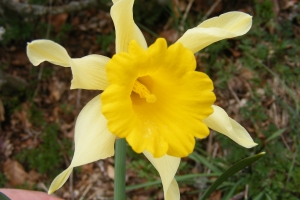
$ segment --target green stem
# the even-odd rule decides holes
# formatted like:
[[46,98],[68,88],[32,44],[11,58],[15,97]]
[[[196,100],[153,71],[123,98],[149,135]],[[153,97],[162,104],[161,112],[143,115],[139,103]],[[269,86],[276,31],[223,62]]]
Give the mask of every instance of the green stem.
[[125,184],[126,164],[126,143],[125,139],[117,139],[116,142],[115,162],[115,167],[114,186],[114,200],[124,200],[126,199],[125,192]]

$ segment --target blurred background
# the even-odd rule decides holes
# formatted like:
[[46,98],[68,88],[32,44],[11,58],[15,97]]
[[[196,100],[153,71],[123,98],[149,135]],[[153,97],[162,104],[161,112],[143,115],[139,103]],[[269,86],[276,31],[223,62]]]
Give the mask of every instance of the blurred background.
[[[263,151],[267,154],[260,160],[227,180],[210,196],[212,200],[229,199],[274,200],[278,199],[295,200],[300,199],[300,135],[299,131],[300,87],[300,2],[295,0],[136,0],[134,6],[134,19],[144,34],[149,45],[153,43],[157,37],[164,37],[172,45],[187,29],[195,27],[204,20],[229,11],[243,11],[253,16],[253,25],[250,31],[244,36],[215,43],[195,54],[198,65],[197,70],[207,73],[214,81],[217,98],[216,104],[224,108],[229,115],[244,126],[258,144],[255,148],[247,149],[241,147],[226,137],[212,131],[207,139],[197,141],[194,153],[182,160],[176,177],[180,187],[181,199],[198,199],[219,175],[239,160]],[[114,28],[109,12],[112,2],[108,0],[0,0],[0,187],[19,188],[46,191],[54,178],[69,165],[73,155],[74,125],[79,112],[86,103],[100,91],[70,90],[71,72],[69,68],[55,66],[46,62],[35,68],[26,57],[26,43],[36,39],[50,39],[64,46],[71,57],[78,58],[90,54],[99,54],[111,57],[115,52],[115,35]],[[75,168],[68,182],[54,194],[66,199],[113,199],[114,157]],[[158,173],[143,155],[135,154],[129,146],[127,154],[127,172],[126,179],[128,200],[163,199],[163,192]]]

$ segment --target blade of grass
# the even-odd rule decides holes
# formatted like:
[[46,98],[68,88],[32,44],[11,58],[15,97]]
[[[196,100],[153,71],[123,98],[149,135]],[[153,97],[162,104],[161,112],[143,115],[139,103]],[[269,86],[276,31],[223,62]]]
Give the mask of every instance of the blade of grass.
[[261,152],[261,153],[255,155],[244,159],[238,162],[231,167],[220,176],[208,189],[201,198],[198,199],[203,200],[204,200],[208,198],[212,192],[214,192],[217,187],[221,184],[227,179],[239,171],[250,165],[254,162],[261,158],[261,157],[265,155],[265,152]]
[[[179,182],[185,181],[193,178],[206,177],[214,176],[218,176],[221,174],[219,173],[212,173],[210,174],[190,174],[179,176],[175,176],[176,181]],[[138,189],[146,187],[148,187],[156,185],[161,184],[161,180],[157,180],[153,181],[141,184],[134,185],[128,186],[126,187],[126,191],[129,191]]]
[[267,143],[276,138],[277,137],[278,137],[287,130],[285,129],[287,128],[282,128],[284,129],[281,129],[277,131],[267,138],[265,142]]
[[191,159],[195,161],[204,165],[210,169],[214,172],[217,173],[221,173],[222,171],[218,168],[215,166],[204,157],[200,155],[197,153],[194,152],[188,156]]
[[239,181],[234,184],[234,186],[232,186],[230,190],[224,198],[224,200],[229,200],[233,195],[236,189],[241,183],[243,180],[244,179],[240,179]]
[[160,36],[145,26],[137,22],[136,22],[138,27],[147,32],[151,35],[157,38],[158,37]]
[[261,200],[264,194],[264,192],[260,192],[258,195],[253,198],[253,200]]

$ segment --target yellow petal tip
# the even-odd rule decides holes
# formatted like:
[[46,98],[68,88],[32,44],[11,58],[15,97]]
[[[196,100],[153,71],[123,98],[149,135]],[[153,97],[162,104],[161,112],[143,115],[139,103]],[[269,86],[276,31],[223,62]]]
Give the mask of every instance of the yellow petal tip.
[[248,148],[251,148],[257,146],[258,144],[254,142],[251,143],[253,144],[250,144]]

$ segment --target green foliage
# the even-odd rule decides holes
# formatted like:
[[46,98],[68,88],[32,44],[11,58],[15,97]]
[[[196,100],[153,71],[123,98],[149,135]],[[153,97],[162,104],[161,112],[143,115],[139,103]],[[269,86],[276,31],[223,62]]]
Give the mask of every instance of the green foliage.
[[[47,22],[46,23],[41,20],[39,16],[23,16],[13,11],[6,9],[3,14],[3,17],[0,18],[0,26],[4,27],[5,31],[2,37],[1,43],[7,45],[13,42],[18,43],[22,43],[24,44],[35,37],[40,38],[53,38],[53,40],[59,43],[67,39],[69,33],[72,29],[72,25],[67,23],[61,26],[58,32],[53,29],[52,25]],[[32,0],[28,3],[44,5],[50,1],[47,0]]]
[[240,111],[244,119],[250,119],[253,123],[258,124],[268,119],[268,117],[264,110],[262,109],[261,109],[263,105],[262,104],[263,102],[261,101],[262,96],[261,95],[254,92],[254,94],[253,98],[249,99],[247,102],[246,106],[241,108]]
[[58,141],[60,140],[58,136],[59,132],[59,128],[57,124],[51,124],[46,126],[44,132],[41,137],[40,145],[36,148],[32,149],[28,148],[17,154],[16,157],[17,160],[22,163],[29,168],[37,170],[39,173],[47,175],[49,178],[53,178],[55,176],[61,171],[60,167],[63,163],[63,154],[71,149],[71,142],[65,139],[60,142]]
[[[286,173],[289,169],[291,165],[291,160],[282,154],[288,155],[291,154],[281,143],[276,143],[276,145],[268,145],[267,150],[272,154],[265,157],[265,158],[256,164],[255,169],[247,179],[247,181],[250,185],[249,186],[249,195],[254,196],[258,194],[262,191],[266,195],[270,196],[272,200],[273,199],[297,199],[297,190],[294,194],[289,190],[293,187],[297,187],[297,183],[293,180],[287,181],[287,173]],[[290,187],[286,187],[286,183],[289,183]],[[259,198],[264,199],[265,197]]]
[[[236,163],[228,169],[220,176],[218,178],[209,188],[203,195],[200,200],[204,200],[209,197],[210,194],[216,190],[219,185],[220,185],[226,180],[234,175],[236,175],[238,172],[246,167],[251,166],[251,164],[261,158],[265,153],[263,152],[250,157],[244,159]],[[236,188],[239,185],[235,185]],[[237,182],[240,183],[241,181],[241,180]]]
[[21,17],[17,16],[13,17],[5,18],[0,18],[0,26],[4,26],[5,27],[5,31],[2,37],[2,40],[3,44],[7,44],[12,41],[24,41],[29,40],[32,35],[34,31],[34,26],[31,22],[23,21],[23,19]]
[[47,4],[49,1],[50,0],[29,0],[28,3],[30,4],[43,5]]
[[3,188],[5,185],[7,178],[6,178],[5,174],[4,174],[0,172],[0,188]]
[[10,115],[11,114],[16,110],[22,109],[21,108],[20,100],[18,96],[12,96],[7,99],[4,99],[3,104],[3,105],[6,109],[6,113],[7,111]]
[[68,35],[68,34],[72,29],[72,25],[67,23],[65,24],[60,27],[60,31],[57,34],[54,39],[54,41],[58,43],[62,43],[63,41],[67,39]]
[[31,190],[37,190],[36,184],[34,185],[33,186],[26,181],[21,185],[16,186],[16,189]]
[[27,112],[29,112],[28,115],[30,116],[28,116],[31,122],[36,126],[40,127],[44,125],[45,125],[45,121],[44,119],[42,110],[40,110],[33,102],[31,105],[31,109]]
[[166,21],[168,16],[168,13],[170,13],[168,6],[169,5],[162,5],[157,2],[159,1],[151,1],[141,0],[139,1],[135,1],[133,11],[134,19],[137,24],[141,24],[146,27],[152,27],[158,24],[158,23],[162,23],[162,21]]
[[236,73],[236,67],[232,65],[234,64],[228,62],[228,58],[226,54],[227,50],[230,46],[229,42],[225,40],[224,40],[214,44],[213,44],[204,49],[203,52],[205,52],[207,56],[205,56],[201,57],[201,61],[202,60],[206,70],[205,73],[206,73],[215,80],[214,85],[218,88],[223,89],[227,87],[228,80],[229,81],[232,77],[232,75]]
[[255,18],[260,19],[265,22],[269,22],[270,20],[274,19],[275,16],[273,10],[273,2],[270,0],[265,0],[259,1],[261,0],[255,0],[255,9],[256,13]]
[[111,32],[110,34],[104,35],[97,35],[96,43],[100,45],[101,45],[101,48],[100,48],[105,54],[108,50],[108,46],[114,42],[115,40],[115,32]]
[[140,178],[145,179],[148,181],[152,181],[157,179],[158,178],[158,174],[156,170],[153,166],[147,159],[143,154],[138,154],[132,150],[132,149],[129,145],[126,149],[127,151],[126,153],[131,160],[129,164],[126,167],[136,172],[137,176]]
[[74,110],[74,106],[67,103],[64,103],[59,106],[61,107],[63,112],[67,114],[69,114]]

